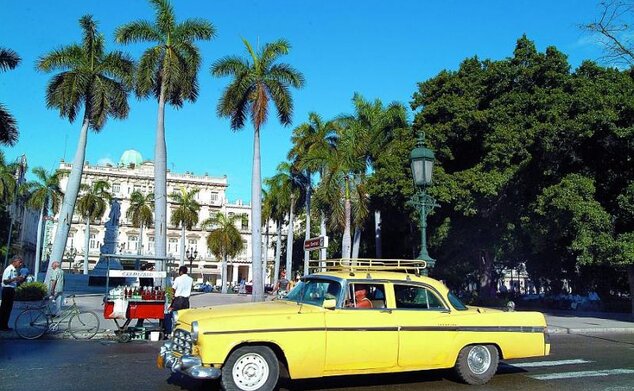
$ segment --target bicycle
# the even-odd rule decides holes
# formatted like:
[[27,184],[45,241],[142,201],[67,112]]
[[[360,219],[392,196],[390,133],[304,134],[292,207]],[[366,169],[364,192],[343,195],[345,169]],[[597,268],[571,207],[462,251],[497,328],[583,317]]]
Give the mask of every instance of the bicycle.
[[94,337],[99,329],[99,317],[93,312],[80,310],[75,301],[75,294],[67,297],[72,299],[72,305],[62,310],[58,316],[54,316],[51,312],[47,297],[44,299],[39,306],[25,309],[18,316],[15,321],[15,331],[22,338],[31,340],[39,338],[48,332],[56,332],[60,330],[60,324],[66,321],[68,322],[67,330],[74,339],[90,339]]

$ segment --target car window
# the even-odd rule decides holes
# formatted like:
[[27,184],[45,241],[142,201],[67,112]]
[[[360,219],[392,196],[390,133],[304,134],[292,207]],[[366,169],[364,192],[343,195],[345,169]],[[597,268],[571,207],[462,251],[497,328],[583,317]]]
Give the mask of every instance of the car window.
[[349,308],[371,309],[384,308],[386,307],[385,297],[385,286],[381,284],[362,282],[352,282],[348,284],[346,295],[345,306]]
[[341,285],[335,281],[319,279],[309,279],[300,281],[289,293],[284,300],[294,301],[300,303],[321,306],[326,298],[329,299],[338,299],[341,291]]
[[432,290],[421,286],[407,285],[394,285],[395,296],[396,300],[396,307],[406,309],[429,309],[434,310],[446,308],[442,301]]

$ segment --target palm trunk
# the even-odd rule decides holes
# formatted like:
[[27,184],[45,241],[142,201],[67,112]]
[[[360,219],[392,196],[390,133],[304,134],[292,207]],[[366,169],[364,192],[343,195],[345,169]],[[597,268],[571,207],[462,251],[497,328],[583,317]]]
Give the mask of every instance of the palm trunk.
[[[185,247],[185,233],[186,233],[184,224],[182,222],[181,224],[181,233],[180,250],[179,267],[184,265]],[[188,272],[191,273],[191,272],[192,271]]]
[[36,245],[36,252],[34,264],[34,278],[36,282],[38,279],[39,271],[41,259],[42,239],[42,235],[44,219],[44,211],[46,203],[46,199],[41,208],[38,223]]
[[344,208],[345,212],[345,224],[344,231],[342,239],[342,258],[346,259],[350,259],[351,245],[351,206],[350,201],[347,197],[345,200],[345,204]]
[[221,266],[222,269],[221,274],[222,272],[221,281],[221,292],[224,294],[228,293],[227,292],[227,256],[226,253],[223,257],[222,265]]
[[381,211],[376,209],[374,214],[375,216],[375,256],[378,258],[382,258],[382,249],[381,226]]
[[90,230],[90,220],[89,216],[86,220],[85,239],[85,253],[83,265],[83,274],[87,275],[88,273],[88,262],[89,252]]
[[268,258],[269,236],[269,223],[268,218],[266,224],[265,240],[265,244],[263,252],[263,276],[264,282],[266,285],[266,279],[268,262]]
[[276,286],[279,279],[280,266],[281,254],[281,224],[280,220],[276,220],[276,230],[277,234],[276,241],[276,248],[275,261],[273,281],[273,285]]
[[286,271],[287,277],[290,281],[294,280],[292,272],[292,255],[293,251],[294,231],[293,227],[294,221],[294,202],[292,199],[289,214],[289,222],[287,236]]
[[262,277],[261,246],[262,241],[261,236],[261,170],[260,145],[260,128],[256,125],[254,133],[253,160],[252,177],[252,237],[251,241],[252,249],[253,277],[253,291],[252,300],[256,302],[264,300],[264,287]]
[[352,258],[356,259],[359,258],[359,254],[361,235],[361,229],[357,226],[355,226],[353,241],[352,252]]
[[[306,225],[305,240],[310,239],[311,235],[310,206],[311,208],[311,186],[309,185],[306,190],[306,203],[305,207],[306,219]],[[305,276],[309,274],[309,268],[310,252],[305,249],[304,256],[304,271],[303,275]],[[310,178],[310,172],[308,172],[308,178]]]
[[[320,236],[324,237],[324,239],[327,235],[326,226],[326,218],[324,212],[321,212],[320,232]],[[327,257],[327,248],[322,248],[320,251],[320,260],[325,260]]]
[[143,251],[143,241],[144,225],[142,224],[140,224],[140,229],[139,240],[137,250],[137,254],[142,255]]
[[[87,140],[89,122],[88,115],[85,113],[79,137],[78,143],[67,185],[60,210],[57,229],[51,253],[51,261],[62,261],[69,231],[72,223],[72,219],[81,181],[83,170]],[[46,276],[46,280],[50,276],[52,262],[49,262]]]
[[[163,81],[161,88],[157,118],[156,136],[155,140],[154,173],[155,187],[154,191],[155,197],[155,253],[157,257],[166,257],[166,252],[167,197],[166,180],[166,173],[167,169],[166,156],[165,127],[164,129],[165,101],[166,88]],[[157,259],[157,271],[164,271],[166,268],[162,259]]]

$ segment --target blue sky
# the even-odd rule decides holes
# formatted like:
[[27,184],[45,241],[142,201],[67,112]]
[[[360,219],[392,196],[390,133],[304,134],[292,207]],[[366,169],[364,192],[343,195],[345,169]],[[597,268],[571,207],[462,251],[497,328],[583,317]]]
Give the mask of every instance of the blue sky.
[[[456,69],[463,59],[476,55],[481,58],[500,59],[511,56],[516,41],[523,33],[535,42],[540,52],[552,44],[567,55],[574,69],[585,59],[598,60],[601,49],[578,26],[594,19],[598,13],[597,2],[589,0],[476,1],[378,1],[216,0],[212,1],[172,0],[178,21],[194,17],[205,18],[213,23],[217,32],[216,39],[198,44],[204,59],[199,77],[200,95],[196,103],[186,105],[181,109],[168,108],[166,112],[168,167],[176,172],[191,171],[198,175],[228,176],[229,184],[227,195],[230,200],[250,200],[252,129],[249,123],[240,133],[231,131],[227,120],[216,117],[216,104],[229,79],[214,79],[208,70],[214,61],[227,55],[247,55],[240,38],[245,37],[254,45],[285,37],[292,45],[290,54],[281,58],[304,74],[307,83],[303,89],[293,91],[295,106],[292,126],[283,128],[272,114],[262,131],[262,176],[268,177],[274,174],[276,166],[287,157],[292,129],[306,120],[312,110],[327,119],[352,111],[351,98],[356,91],[368,99],[380,98],[384,103],[398,101],[408,104],[419,82],[425,81],[444,69]],[[145,0],[88,0],[22,1],[0,0],[4,20],[0,25],[0,46],[16,50],[23,60],[18,68],[0,74],[0,100],[17,119],[20,132],[19,144],[4,151],[9,160],[26,153],[30,167],[41,166],[50,170],[58,166],[60,159],[72,160],[80,127],[80,122],[70,123],[45,106],[45,89],[52,76],[35,71],[36,59],[52,50],[81,40],[78,18],[92,13],[108,42],[107,50],[127,50],[136,60],[147,46],[143,44],[123,46],[115,44],[113,36],[116,27],[137,19],[153,20],[153,10]],[[92,164],[107,158],[116,162],[125,149],[136,149],[147,159],[153,159],[157,104],[154,100],[139,100],[131,95],[129,118],[120,121],[110,120],[99,134],[90,133],[86,159]]]

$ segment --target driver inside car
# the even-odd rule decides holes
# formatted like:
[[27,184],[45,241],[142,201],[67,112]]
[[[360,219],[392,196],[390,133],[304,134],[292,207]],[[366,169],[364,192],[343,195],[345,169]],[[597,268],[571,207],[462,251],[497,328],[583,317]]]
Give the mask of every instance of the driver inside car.
[[367,285],[357,284],[354,287],[355,304],[355,308],[373,308],[373,305],[370,299],[367,298],[368,290]]

